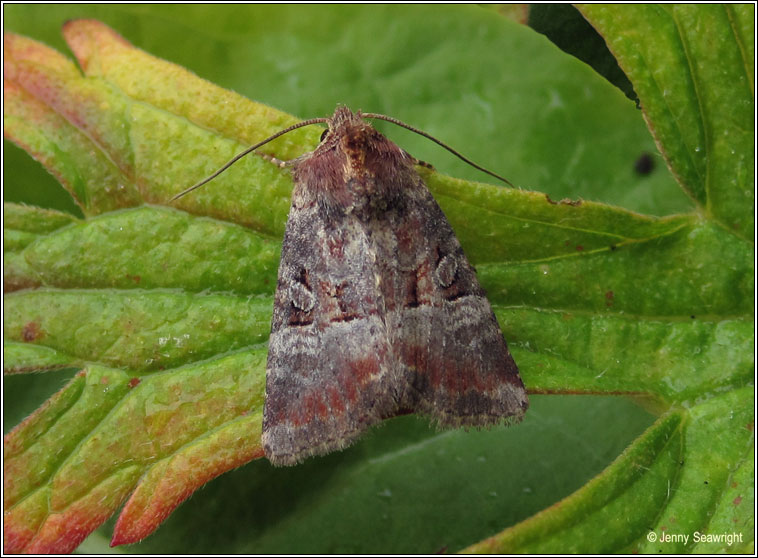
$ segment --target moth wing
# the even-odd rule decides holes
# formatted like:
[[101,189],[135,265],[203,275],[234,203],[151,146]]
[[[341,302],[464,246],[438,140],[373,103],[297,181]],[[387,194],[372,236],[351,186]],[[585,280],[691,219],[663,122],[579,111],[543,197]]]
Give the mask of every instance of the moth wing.
[[406,390],[402,397],[401,406],[431,417],[444,427],[482,426],[521,419],[528,406],[526,391],[491,307],[461,246],[443,212],[419,177],[416,187],[407,189],[407,209],[394,217],[393,228],[396,238],[398,268],[395,275],[393,309],[388,312],[393,346],[397,355]]
[[394,412],[395,402],[389,380],[391,353],[384,322],[384,309],[373,259],[367,256],[370,242],[363,227],[353,216],[329,213],[317,204],[298,206],[294,198],[284,237],[269,345],[262,441],[265,454],[274,465],[291,465],[309,456],[323,454],[346,447],[368,427]]

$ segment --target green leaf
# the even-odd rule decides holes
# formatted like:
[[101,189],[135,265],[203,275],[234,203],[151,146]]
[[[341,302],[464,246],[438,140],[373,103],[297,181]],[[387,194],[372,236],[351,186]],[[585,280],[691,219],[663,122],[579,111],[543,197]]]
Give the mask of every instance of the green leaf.
[[[544,511],[499,535],[468,548],[465,552],[526,553],[592,552],[681,553],[708,547],[695,545],[696,533],[724,539],[726,534],[732,534],[732,543],[709,546],[726,552],[739,552],[752,542],[750,512],[734,514],[734,506],[740,504],[743,497],[752,497],[752,479],[746,479],[743,467],[752,464],[753,420],[750,405],[753,395],[751,387],[715,397],[688,413],[677,411],[665,415],[601,474],[557,506]],[[711,516],[711,510],[718,507],[727,513]],[[673,540],[665,542],[664,535],[675,535]]]
[[[59,351],[67,350],[79,362],[96,361],[141,372],[159,370],[210,357],[265,341],[268,335],[271,310],[271,299],[239,297],[217,294],[190,294],[181,292],[137,291],[36,289],[5,296],[4,326],[6,339],[38,343]],[[41,308],[47,312],[28,322],[29,316],[39,313]]]
[[[111,212],[45,236],[37,235],[23,251],[24,261],[36,272],[34,277],[45,284],[66,288],[89,287],[122,289],[168,287],[182,288],[192,292],[208,290],[241,294],[269,294],[276,281],[280,243],[237,225],[206,218],[198,218],[171,209],[144,206],[119,212]],[[8,205],[9,212],[17,211],[18,206]]]
[[751,38],[754,34],[754,6],[635,5],[621,12],[611,7],[596,5],[581,8],[589,20],[607,39],[620,64],[632,81],[640,98],[642,109],[672,171],[682,186],[709,218],[746,239],[751,238],[754,227],[754,159],[752,155],[754,143],[754,52]]
[[[419,168],[478,270],[533,400],[523,425],[506,430],[436,433],[414,416],[394,419],[348,450],[281,471],[261,460],[217,479],[173,514],[136,552],[428,552],[459,550],[617,552],[751,551],[753,540],[753,244],[746,240],[752,227],[752,121],[742,118],[753,105],[752,18],[742,7],[586,7],[582,12],[606,39],[630,78],[672,175],[659,163],[648,176],[633,171],[636,159],[657,149],[633,103],[602,78],[528,29],[473,6],[188,6],[179,12],[169,6],[12,6],[6,7],[6,28],[64,47],[57,34],[63,21],[82,16],[103,19],[143,47],[270,106],[248,100],[135,48],[97,21],[70,21],[63,32],[83,71],[50,47],[13,33],[5,36],[5,135],[33,154],[71,194],[85,219],[13,203],[5,203],[5,366],[22,392],[22,372],[79,367],[80,373],[5,437],[5,548],[35,553],[72,550],[122,505],[110,544],[134,543],[150,534],[196,489],[222,473],[262,456],[259,441],[267,337],[278,257],[292,187],[289,174],[254,154],[169,209],[165,200],[205,176],[246,146],[297,120],[272,105],[304,117],[329,115],[337,102],[395,116],[421,127],[533,192],[455,179]],[[386,133],[411,153],[458,177],[483,178],[420,139],[390,128]],[[321,131],[309,126],[266,146],[266,153],[288,160],[313,148]],[[6,168],[6,180],[16,201],[39,184],[39,176]],[[690,534],[688,543],[649,541],[648,532]],[[695,533],[740,532],[742,539],[693,541]],[[671,81],[670,96],[658,95],[650,76]],[[6,412],[23,417],[18,401],[6,397]],[[88,551],[101,552],[102,534],[86,541]],[[620,393],[661,415],[656,421]],[[706,17],[718,24],[699,35]]]
[[[503,534],[468,548],[463,552],[476,553],[516,553],[545,554],[590,552],[595,553],[609,552],[631,546],[638,533],[646,528],[645,517],[656,517],[670,495],[669,479],[676,477],[680,464],[682,445],[680,426],[682,417],[676,413],[663,417],[631,446],[609,467],[579,491],[562,501],[559,509],[546,510]],[[612,535],[607,537],[597,537],[597,531]]]

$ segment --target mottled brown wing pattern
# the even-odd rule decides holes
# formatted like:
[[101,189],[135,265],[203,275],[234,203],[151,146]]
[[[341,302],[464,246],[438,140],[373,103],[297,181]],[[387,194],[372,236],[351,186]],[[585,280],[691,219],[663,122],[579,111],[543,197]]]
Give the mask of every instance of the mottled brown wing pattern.
[[[490,305],[444,214],[419,177],[413,189],[408,188],[408,208],[400,215],[390,215],[388,226],[401,239],[416,235],[415,243],[402,242],[408,254],[413,254],[417,266],[410,275],[416,286],[410,291],[400,283],[396,288],[395,305],[386,310],[391,345],[405,388],[401,405],[432,418],[445,427],[490,425],[509,419],[521,419],[528,405],[525,389]],[[399,277],[402,273],[392,258],[380,257],[388,275]]]
[[521,418],[528,404],[525,389],[490,306],[446,218],[414,168],[412,158],[347,109],[341,106],[329,121],[329,129],[317,150],[294,161],[295,188],[283,245],[269,348],[263,430],[263,449],[273,464],[293,464],[307,457],[345,447],[372,424],[402,412],[415,411],[433,418],[440,426],[482,426]]
[[321,454],[347,446],[369,426],[377,422],[394,408],[394,397],[386,391],[392,356],[381,310],[383,306],[370,259],[356,256],[370,251],[368,239],[361,229],[349,219],[342,220],[337,227],[333,219],[327,222],[323,211],[314,205],[308,207],[293,207],[284,240],[269,348],[263,435],[264,452],[274,464],[292,464],[308,456]]

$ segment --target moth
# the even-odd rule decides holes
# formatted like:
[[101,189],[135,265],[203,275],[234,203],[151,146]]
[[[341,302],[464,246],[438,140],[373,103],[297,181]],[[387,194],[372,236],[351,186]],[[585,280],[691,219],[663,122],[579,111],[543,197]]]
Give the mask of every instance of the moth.
[[526,391],[489,302],[450,225],[416,169],[418,161],[374,129],[366,118],[385,119],[428,137],[478,169],[497,177],[426,133],[384,115],[355,113],[340,105],[331,117],[307,120],[286,129],[249,148],[205,180],[177,195],[175,199],[209,181],[245,154],[295,128],[316,123],[328,124],[317,149],[289,162],[278,162],[292,168],[294,189],[282,247],[268,353],[262,439],[264,452],[273,465],[293,465],[308,457],[346,448],[371,426],[393,416],[414,412],[427,416],[444,428],[487,426],[520,420],[529,406]]

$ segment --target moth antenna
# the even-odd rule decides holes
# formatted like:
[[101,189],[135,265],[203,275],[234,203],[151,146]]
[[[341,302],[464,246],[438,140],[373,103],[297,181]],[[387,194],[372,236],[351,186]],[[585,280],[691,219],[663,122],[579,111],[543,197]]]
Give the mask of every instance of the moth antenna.
[[510,186],[516,188],[510,181],[503,177],[475,163],[457,151],[431,135],[421,130],[407,124],[395,118],[380,114],[372,113],[360,113],[360,116],[367,118],[372,118],[384,120],[405,128],[429,139],[441,146],[471,166],[487,174],[504,182]]
[[178,199],[209,182],[215,178],[226,170],[240,159],[251,152],[259,148],[265,144],[281,136],[298,128],[313,124],[329,122],[327,118],[313,118],[293,125],[276,133],[256,144],[246,149],[234,157],[211,175],[176,195],[171,198],[168,202],[173,202]]

